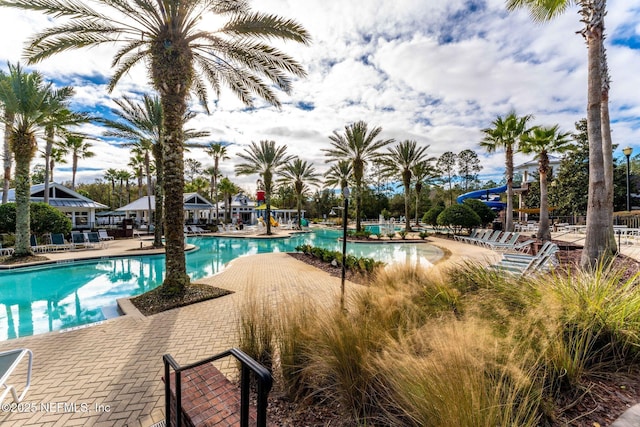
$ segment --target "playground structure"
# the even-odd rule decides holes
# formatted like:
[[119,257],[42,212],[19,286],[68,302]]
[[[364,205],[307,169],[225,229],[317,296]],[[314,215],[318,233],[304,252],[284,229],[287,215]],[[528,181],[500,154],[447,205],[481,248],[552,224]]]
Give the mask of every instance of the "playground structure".
[[489,207],[494,210],[500,211],[506,208],[506,203],[501,201],[500,200],[500,194],[506,192],[508,186],[504,185],[504,186],[488,189],[477,190],[463,194],[458,196],[456,200],[458,204],[462,204],[464,200],[470,198],[479,199]]

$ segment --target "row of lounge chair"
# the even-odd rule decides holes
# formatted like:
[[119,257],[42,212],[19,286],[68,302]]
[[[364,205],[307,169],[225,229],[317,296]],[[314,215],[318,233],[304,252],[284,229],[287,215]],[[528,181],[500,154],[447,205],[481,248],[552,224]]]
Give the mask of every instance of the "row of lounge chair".
[[53,252],[63,250],[93,249],[106,247],[106,242],[114,238],[107,235],[106,230],[101,230],[97,232],[73,232],[71,235],[71,241],[67,242],[62,233],[54,233],[47,235],[49,243],[43,244],[38,244],[35,235],[31,236],[31,250],[38,253],[49,252]]
[[519,241],[521,233],[517,232],[503,232],[499,230],[480,230],[476,229],[468,236],[453,236],[456,240],[485,247],[491,249],[503,252],[511,251],[528,252],[534,240]]
[[558,262],[556,254],[559,249],[558,245],[552,242],[546,241],[536,255],[530,255],[518,253],[504,253],[499,263],[487,267],[493,270],[522,276],[529,275],[534,275],[541,272],[545,272],[558,265]]

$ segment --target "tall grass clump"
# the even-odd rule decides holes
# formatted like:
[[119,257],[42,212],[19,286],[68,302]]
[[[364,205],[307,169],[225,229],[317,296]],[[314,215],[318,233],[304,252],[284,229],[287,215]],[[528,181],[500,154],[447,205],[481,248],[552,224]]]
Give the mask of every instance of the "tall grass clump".
[[543,398],[542,382],[537,381],[537,365],[534,358],[515,342],[495,337],[491,331],[474,322],[434,322],[417,333],[414,339],[396,343],[375,362],[380,372],[381,389],[386,390],[385,417],[388,425],[472,427],[515,426],[537,426],[542,418],[540,408]]
[[562,386],[577,384],[583,375],[618,369],[638,360],[640,342],[640,272],[626,279],[626,272],[609,265],[601,265],[593,271],[573,270],[566,273],[555,274],[538,283],[540,287],[549,290],[557,300],[562,310],[557,319],[558,323],[555,339],[549,349],[549,364],[556,377],[556,381]]
[[239,324],[239,348],[248,355],[271,371],[272,371],[276,345],[276,336],[278,327],[274,309],[268,302],[259,302],[255,297],[251,296],[242,304],[239,310],[240,315]]

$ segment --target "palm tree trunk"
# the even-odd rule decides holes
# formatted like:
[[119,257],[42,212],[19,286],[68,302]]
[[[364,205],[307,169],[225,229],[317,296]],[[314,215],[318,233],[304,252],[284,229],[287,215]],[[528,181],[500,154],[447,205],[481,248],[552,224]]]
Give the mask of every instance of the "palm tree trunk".
[[74,190],[75,190],[75,181],[77,169],[78,161],[78,156],[75,152],[73,155],[72,162],[72,182],[71,189]]
[[[587,123],[589,142],[589,184],[587,214],[587,226],[585,244],[580,263],[582,267],[593,267],[599,262],[613,255],[615,248],[610,246],[609,231],[609,217],[608,212],[610,208],[607,204],[607,194],[603,154],[601,119],[602,85],[600,56],[602,51],[601,47],[602,39],[602,25],[597,23],[597,19],[602,19],[604,10],[597,11],[592,15],[596,21],[596,25],[587,24],[588,66],[588,90]],[[596,2],[596,4],[603,6],[602,2]]]
[[551,239],[549,220],[548,191],[547,181],[548,161],[548,155],[541,153],[539,162],[540,190],[540,218],[537,238],[542,241],[550,241]]
[[608,235],[609,242],[607,246],[616,248],[615,236],[613,226],[614,185],[613,180],[613,148],[610,125],[609,106],[609,85],[608,70],[605,53],[603,48],[601,64],[603,83],[602,87],[601,110],[602,144],[603,161],[605,172],[605,178],[606,194],[607,198],[606,202],[609,208],[607,213],[609,226]]
[[509,232],[513,231],[513,167],[513,148],[510,144],[506,149],[506,169],[507,191],[507,198],[505,216],[505,225],[504,229]]
[[[18,141],[14,150],[16,164],[15,173],[15,191],[16,213],[16,236],[14,256],[19,257],[32,255],[30,243],[30,189],[31,185],[30,168],[31,159],[35,150],[36,144],[35,140],[31,141]],[[28,150],[32,150],[30,155]]]
[[4,160],[3,161],[4,175],[3,190],[2,203],[5,204],[8,202],[8,194],[10,186],[11,174],[12,159],[12,155],[9,142],[11,133],[11,126],[7,125],[13,122],[15,115],[10,113],[5,110],[4,117],[5,128],[4,133],[3,155]]
[[404,188],[405,193],[404,197],[405,211],[405,231],[409,232],[411,230],[409,212],[409,194],[410,190],[409,185],[405,185]]
[[50,167],[51,152],[53,147],[54,133],[54,129],[50,126],[45,130],[46,134],[45,157],[44,183],[44,189],[43,202],[47,204],[49,203],[49,197],[50,175]]

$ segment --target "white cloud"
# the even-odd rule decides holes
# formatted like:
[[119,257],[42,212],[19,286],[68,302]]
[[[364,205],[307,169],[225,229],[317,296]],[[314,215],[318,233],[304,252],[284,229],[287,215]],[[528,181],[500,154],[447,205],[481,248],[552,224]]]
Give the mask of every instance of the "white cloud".
[[[212,132],[204,141],[225,141],[233,144],[228,148],[232,158],[252,141],[271,139],[286,145],[289,152],[313,162],[320,171],[326,170],[322,149],[329,147],[328,135],[357,120],[365,120],[372,126],[382,126],[384,138],[411,139],[430,146],[431,155],[475,149],[482,158],[483,175],[501,175],[504,165],[502,153],[488,155],[478,147],[482,128],[489,126],[493,118],[514,108],[520,114],[534,114],[536,124],[560,124],[564,131],[573,131],[574,122],[585,116],[587,48],[578,32],[581,27],[575,6],[551,23],[533,24],[525,11],[506,13],[503,0],[351,0],[264,0],[253,5],[258,10],[296,19],[310,31],[313,41],[309,46],[275,43],[305,66],[310,76],[296,81],[292,95],[281,94],[283,105],[281,111],[258,102],[258,108],[249,111],[226,89],[214,105],[215,94],[210,93],[212,115],[199,114],[189,126]],[[640,99],[637,95],[640,84],[640,51],[618,43],[611,44],[618,34],[640,37],[637,6],[623,0],[608,1],[608,57],[613,81],[611,91],[611,116],[615,144],[635,146],[640,139]],[[141,65],[124,77],[112,95],[106,91],[106,82],[111,76],[112,46],[65,53],[37,64],[36,68],[48,77],[75,86],[74,108],[96,112],[114,107],[113,99],[125,94],[149,92],[146,69]],[[20,60],[25,40],[50,22],[40,14],[1,10],[0,66]],[[93,149],[100,155],[80,162],[92,170],[78,172],[78,181],[91,181],[104,175],[100,170],[128,167],[128,151],[97,140]],[[253,189],[256,177],[234,177],[234,158],[222,164],[222,171],[239,184]],[[205,166],[212,163],[201,150],[195,149],[185,155],[199,159]],[[70,171],[56,171],[56,179],[70,179]],[[96,126],[82,127],[98,138],[101,132]],[[203,20],[212,29],[215,21]],[[303,102],[310,110],[297,107]]]

